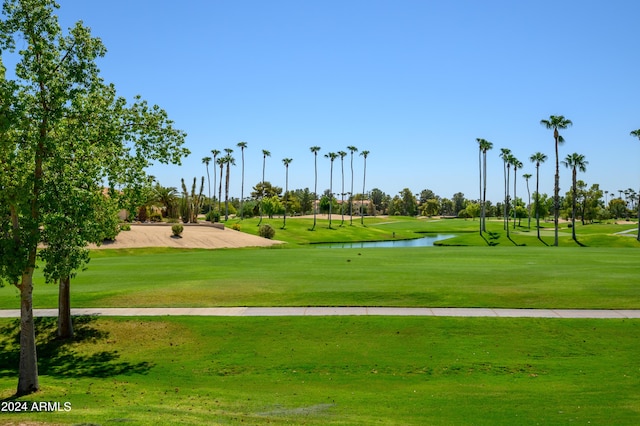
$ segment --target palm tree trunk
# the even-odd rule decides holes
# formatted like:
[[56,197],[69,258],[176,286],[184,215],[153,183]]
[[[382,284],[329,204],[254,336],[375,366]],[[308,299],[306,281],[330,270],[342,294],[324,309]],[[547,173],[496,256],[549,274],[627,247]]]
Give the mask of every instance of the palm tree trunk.
[[315,175],[314,184],[314,202],[313,207],[314,217],[312,230],[314,230],[316,226],[317,206],[318,202],[317,201],[318,197],[317,196],[317,153],[314,152],[314,177]]
[[537,163],[536,166],[536,220],[537,234],[537,238],[540,239],[540,235],[539,216],[539,167],[539,163]]
[[363,187],[361,205],[361,224],[364,225],[364,212],[363,210],[365,193],[366,185],[365,186],[366,178],[366,155],[364,158],[364,164],[363,183]]
[[486,232],[486,186],[487,178],[486,155],[486,150],[483,154],[483,184],[482,207],[482,231]]
[[244,169],[245,165],[244,156],[244,149],[243,147],[241,151],[242,161],[242,167],[241,188],[241,195],[240,204],[241,220],[245,219],[244,218],[243,202],[244,200],[243,192],[244,188]]
[[226,170],[225,183],[225,221],[228,221],[229,212],[228,203],[229,186],[230,172],[230,162],[227,162]]
[[555,148],[555,160],[556,158],[555,166],[554,193],[554,246],[558,246],[559,214],[559,165],[558,142],[559,137],[557,129],[554,130]]
[[482,149],[480,146],[479,153],[479,184],[481,211],[479,229],[480,234],[482,237],[483,228],[484,206],[482,195],[482,183],[483,179],[482,166]]
[[223,166],[223,164],[221,164],[220,167],[220,178],[218,196],[218,211],[221,215],[221,204],[222,186]]
[[572,239],[577,242],[575,228],[576,205],[576,201],[577,179],[577,171],[574,165],[572,175]]

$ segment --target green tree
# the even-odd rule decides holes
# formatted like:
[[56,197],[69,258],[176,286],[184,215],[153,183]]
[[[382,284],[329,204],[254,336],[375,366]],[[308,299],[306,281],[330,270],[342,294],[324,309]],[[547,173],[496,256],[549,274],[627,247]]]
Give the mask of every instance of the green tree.
[[173,187],[164,187],[158,183],[154,186],[153,195],[155,201],[161,205],[164,210],[166,217],[173,218],[177,218],[178,213],[177,208],[177,188]]
[[338,157],[337,153],[330,152],[324,156],[327,158],[329,158],[330,162],[330,179],[329,196],[331,201],[329,204],[329,211],[328,215],[329,221],[329,227],[331,230],[332,222],[332,209],[334,197],[332,186],[333,166],[334,160]]
[[[216,149],[211,150],[212,158],[212,162],[214,170],[214,180],[213,191],[214,195],[213,198],[210,198],[210,203],[209,210],[212,211],[213,209],[213,202],[215,199],[216,186],[217,182],[216,177],[217,176],[216,172],[215,167],[218,163],[218,156],[221,152]],[[220,210],[218,207],[218,211]]]
[[529,184],[529,179],[533,176],[530,174],[524,174],[521,176],[525,179],[528,196],[528,229],[530,229],[531,215],[531,200]]
[[321,148],[317,146],[313,146],[309,149],[314,155],[314,177],[315,175],[314,182],[314,204],[313,208],[314,216],[313,226],[311,230],[315,229],[317,221],[317,206],[316,206],[318,198],[317,193],[317,154]]
[[487,179],[486,154],[488,150],[492,149],[493,145],[491,142],[481,138],[476,139],[479,145],[479,162],[480,184],[480,201],[481,205],[480,224],[480,233],[482,236],[482,232],[486,232],[485,218],[486,216],[486,210],[485,206],[486,202],[486,183]]
[[344,157],[348,154],[344,151],[338,151],[338,153],[336,153],[340,156],[341,162],[341,216],[341,225],[339,226],[344,226],[344,198],[345,194],[344,187]]
[[244,194],[244,169],[245,163],[244,154],[244,150],[247,146],[247,142],[238,142],[237,145],[241,150],[241,189],[240,206],[241,220],[245,219],[244,218],[243,210]]
[[235,159],[230,155],[233,153],[233,149],[229,148],[225,148],[224,150],[226,154],[223,158],[224,163],[226,167],[225,182],[225,221],[228,221],[229,213],[229,195],[230,173],[230,166],[235,164]]
[[284,158],[282,161],[285,167],[286,173],[285,186],[284,201],[283,199],[284,209],[283,224],[282,229],[286,229],[286,221],[287,207],[289,202],[288,197],[289,199],[288,184],[288,173],[289,165],[293,160],[290,158]]
[[[640,203],[639,201],[637,207],[638,213],[637,211],[638,223],[638,227],[637,240],[640,241]],[[630,131],[630,135],[633,137],[639,138],[640,140],[640,129]]]
[[363,199],[360,206],[361,216],[361,224],[364,225],[364,213],[363,208],[366,191],[365,193],[366,184],[365,186],[366,178],[366,162],[367,158],[370,153],[368,150],[364,150],[360,153],[361,157],[362,155],[364,160],[363,183],[363,189],[362,193]]
[[588,163],[583,155],[576,153],[568,155],[562,163],[568,168],[572,168],[572,235],[572,239],[577,242],[575,227],[576,206],[577,190],[577,171],[584,172],[586,171],[586,167]]
[[349,201],[350,215],[350,225],[353,225],[353,206],[354,188],[353,190],[354,180],[353,159],[354,153],[358,151],[358,148],[354,146],[348,146],[347,148],[350,152],[350,157],[351,179],[351,185]]
[[509,236],[508,216],[509,206],[509,173],[511,153],[510,149],[505,148],[501,148],[500,156],[503,161],[504,183],[504,191],[505,197],[504,201],[503,222],[504,228],[507,232],[507,236]]
[[208,192],[209,203],[210,207],[209,210],[211,210],[211,189],[210,182],[209,165],[212,160],[212,158],[207,156],[202,158],[202,162],[206,167],[207,178]]
[[[262,150],[263,156],[262,177],[262,182],[264,185],[265,181],[265,176],[266,158],[271,156],[269,155],[271,155],[270,151],[264,149]],[[259,202],[260,218],[257,226],[260,226],[262,221],[262,205],[261,201],[264,196],[265,196],[264,192],[259,194]]]
[[[87,243],[99,241],[105,234],[104,219],[109,217],[118,198],[103,197],[102,182],[108,182],[115,196],[115,186],[128,186],[127,196],[135,198],[140,187],[149,185],[143,170],[153,161],[176,162],[189,151],[181,148],[185,134],[173,128],[164,111],[137,98],[129,107],[125,100],[116,96],[115,89],[101,80],[95,61],[107,52],[100,40],[92,37],[88,28],[78,23],[64,35],[54,11],[58,6],[50,0],[7,0],[4,4],[0,32],[0,52],[14,52],[15,40],[21,44],[20,59],[15,69],[15,80],[7,81],[2,70],[0,81],[2,100],[0,126],[0,253],[0,278],[19,289],[21,307],[19,373],[16,396],[37,392],[39,386],[33,315],[33,274],[39,258],[45,261],[45,279],[61,282],[59,313],[65,315],[71,277],[88,261]],[[41,250],[37,249],[46,239],[49,243]]]
[[540,123],[548,129],[553,129],[553,133],[555,144],[555,166],[554,189],[554,246],[558,246],[558,237],[559,221],[558,223],[560,205],[559,186],[559,156],[558,149],[559,145],[565,141],[558,131],[572,126],[572,121],[561,115],[557,116],[551,115],[548,120],[546,119],[541,120]]
[[540,209],[537,207],[540,205],[538,197],[539,197],[539,170],[540,164],[544,163],[547,159],[546,155],[540,152],[536,152],[535,154],[531,155],[530,160],[531,162],[535,163],[536,169],[536,189],[535,194],[536,200],[535,198],[536,208],[536,220],[537,236],[540,240],[540,221],[539,223],[540,215]]

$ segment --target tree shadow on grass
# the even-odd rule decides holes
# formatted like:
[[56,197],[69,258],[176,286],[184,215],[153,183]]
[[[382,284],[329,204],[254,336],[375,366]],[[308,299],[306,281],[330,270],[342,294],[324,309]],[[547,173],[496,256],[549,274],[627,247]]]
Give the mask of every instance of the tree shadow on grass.
[[[481,236],[486,243],[490,246],[496,246],[500,243],[497,241],[499,238],[499,233],[493,232],[486,232],[485,230],[485,232],[481,234]],[[485,234],[488,234],[488,240],[485,236]]]
[[[120,360],[120,355],[116,350],[91,352],[90,344],[108,340],[109,332],[97,329],[93,325],[97,318],[96,316],[78,316],[73,318],[74,328],[74,338],[63,340],[57,339],[57,318],[45,317],[38,317],[34,318],[38,359],[38,366],[39,374],[62,378],[69,377],[92,377],[103,378],[127,374],[146,374],[154,365],[148,362],[131,363]],[[0,328],[0,377],[17,377],[18,373],[20,348],[20,321],[16,320]]]

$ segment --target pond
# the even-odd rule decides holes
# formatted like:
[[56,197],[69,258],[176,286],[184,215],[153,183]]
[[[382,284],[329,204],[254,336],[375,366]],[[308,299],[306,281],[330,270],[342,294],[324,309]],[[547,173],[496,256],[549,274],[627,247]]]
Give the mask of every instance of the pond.
[[410,247],[431,247],[437,241],[455,237],[453,234],[433,234],[428,236],[420,238],[408,240],[393,240],[369,242],[351,242],[329,243],[313,244],[319,248],[367,248]]

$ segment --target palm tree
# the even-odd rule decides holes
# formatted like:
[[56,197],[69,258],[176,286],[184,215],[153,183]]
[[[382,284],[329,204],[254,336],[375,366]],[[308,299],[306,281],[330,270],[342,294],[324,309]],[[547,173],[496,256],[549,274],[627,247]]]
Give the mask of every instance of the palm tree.
[[484,139],[480,138],[475,138],[479,145],[479,153],[480,193],[481,210],[480,229],[480,233],[482,236],[482,232],[486,232],[485,218],[486,212],[485,208],[486,204],[486,154],[488,150],[492,149],[493,145],[492,143]]
[[341,210],[342,218],[341,225],[339,226],[344,226],[344,198],[345,194],[344,189],[344,158],[347,154],[346,152],[342,151],[338,151],[338,155],[340,156],[341,160],[342,185],[341,190]]
[[572,124],[571,120],[567,119],[562,115],[558,116],[551,115],[548,120],[546,119],[541,120],[540,123],[548,129],[553,129],[554,133],[555,147],[555,154],[556,164],[554,184],[554,226],[555,230],[554,237],[554,246],[558,246],[558,234],[559,224],[558,224],[560,204],[559,197],[559,161],[558,146],[565,141],[559,134],[558,129],[565,129],[571,126]]
[[574,153],[567,156],[562,163],[568,168],[572,168],[572,236],[573,240],[577,242],[575,228],[576,205],[577,193],[577,171],[584,172],[586,171],[586,166],[588,163],[585,159],[584,155]]
[[315,172],[314,189],[314,203],[313,207],[314,217],[313,228],[312,226],[311,230],[314,230],[316,226],[317,203],[317,154],[320,150],[321,148],[317,146],[313,146],[309,148],[311,149],[310,150],[314,155],[314,168]]
[[523,176],[524,180],[525,178],[528,195],[528,229],[530,229],[531,215],[531,202],[530,198],[529,179],[533,176],[530,174],[523,174],[522,178]]
[[[637,240],[640,241],[640,202],[638,202],[638,231]],[[630,135],[634,137],[636,137],[640,139],[640,129],[638,129],[630,132]]]
[[363,206],[365,194],[366,170],[366,161],[368,156],[370,152],[367,150],[363,150],[360,154],[364,159],[363,185],[362,198],[360,207],[361,213],[361,224],[364,225],[364,215]]
[[511,165],[513,165],[514,171],[514,202],[513,206],[514,214],[514,221],[513,225],[514,231],[516,228],[517,206],[517,197],[516,193],[517,181],[517,169],[522,168],[523,164],[516,158],[512,156],[511,161]]
[[283,225],[281,229],[285,229],[286,225],[286,219],[288,200],[289,196],[288,191],[288,171],[289,165],[293,160],[290,158],[284,158],[282,161],[285,166],[286,172],[285,189],[284,198],[285,196],[284,205],[284,212]]
[[[213,184],[214,192],[214,197],[215,199],[216,185],[216,179],[215,166],[217,163],[217,157],[220,153],[220,151],[215,149],[214,150],[210,150],[213,156],[212,162],[214,165],[214,186]],[[213,200],[210,200],[210,212],[212,209],[212,204]]]
[[222,158],[218,158],[216,162],[219,166],[220,170],[220,177],[218,193],[218,212],[221,213],[221,203],[222,185],[222,181],[223,171],[225,163],[225,157],[220,157]]
[[237,146],[241,148],[241,160],[242,166],[241,175],[242,173],[241,182],[241,189],[240,206],[241,220],[243,220],[244,216],[243,204],[244,198],[243,194],[244,184],[244,168],[245,164],[244,157],[244,150],[247,146],[247,142],[239,142],[238,141]]
[[350,201],[350,225],[353,225],[353,185],[354,181],[353,164],[353,156],[354,152],[356,152],[359,150],[354,146],[348,146],[347,148],[350,152],[351,156],[350,160],[351,172],[351,180]]
[[511,155],[511,150],[506,148],[501,148],[500,158],[502,158],[503,162],[504,184],[504,194],[505,194],[503,214],[503,227],[507,232],[507,237],[509,234],[509,229],[507,221],[508,201],[509,194],[508,193],[508,168],[509,162]]
[[228,221],[229,211],[229,207],[228,203],[229,193],[230,171],[230,165],[235,165],[235,159],[231,155],[234,149],[228,148],[223,149],[226,153],[225,157],[223,157],[226,165],[225,186],[225,221]]
[[534,153],[536,154],[531,155],[530,160],[531,162],[535,162],[536,166],[536,218],[537,236],[539,240],[540,238],[539,212],[539,170],[540,164],[545,162],[547,160],[547,156],[543,153],[539,152]]
[[329,152],[328,154],[325,154],[325,157],[330,159],[330,177],[329,200],[329,227],[331,230],[332,220],[332,207],[333,203],[332,180],[333,166],[334,160],[338,157],[338,153]]
[[264,149],[262,150],[263,156],[262,180],[262,191],[259,203],[259,210],[260,218],[257,226],[261,226],[260,225],[262,221],[262,203],[264,195],[265,170],[266,161],[266,157],[268,157],[272,154],[267,150]]
[[208,168],[210,161],[211,163],[212,158],[207,156],[202,159],[202,164],[203,162],[206,166],[207,178],[208,188],[209,206],[209,210],[211,210],[211,194],[210,177]]

